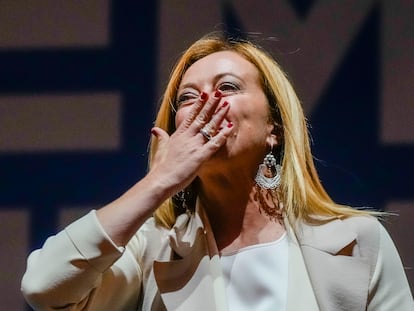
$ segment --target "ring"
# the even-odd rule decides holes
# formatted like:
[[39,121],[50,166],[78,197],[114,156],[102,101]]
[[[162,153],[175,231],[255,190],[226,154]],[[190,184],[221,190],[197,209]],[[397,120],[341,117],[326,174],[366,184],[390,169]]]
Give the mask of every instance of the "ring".
[[201,128],[199,132],[205,137],[208,141],[211,140],[212,136],[210,134],[206,129],[205,127],[203,128]]

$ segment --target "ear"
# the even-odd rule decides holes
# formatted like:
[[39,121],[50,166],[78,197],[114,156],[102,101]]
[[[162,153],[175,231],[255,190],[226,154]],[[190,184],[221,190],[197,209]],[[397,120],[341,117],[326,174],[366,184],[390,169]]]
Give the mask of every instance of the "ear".
[[269,129],[268,133],[269,133],[266,140],[266,143],[270,146],[274,148],[278,146],[282,143],[282,137],[280,131],[280,130],[274,123],[270,123],[272,124],[269,124]]
[[279,142],[277,136],[275,134],[271,133],[272,134],[269,134],[266,140],[266,142],[268,146],[273,148],[278,146],[279,144]]

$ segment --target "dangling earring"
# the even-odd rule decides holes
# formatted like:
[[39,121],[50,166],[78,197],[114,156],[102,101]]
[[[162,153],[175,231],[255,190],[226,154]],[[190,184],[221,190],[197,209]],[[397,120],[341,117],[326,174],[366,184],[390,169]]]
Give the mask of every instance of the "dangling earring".
[[277,164],[276,159],[273,155],[271,150],[265,157],[263,163],[260,165],[255,178],[256,183],[263,189],[275,189],[280,186],[281,182],[281,165]]
[[[273,146],[270,152],[265,157],[262,164],[260,165],[255,178],[256,184],[256,199],[258,200],[260,212],[264,212],[271,220],[280,222],[281,224],[283,217],[283,206],[280,198],[279,187],[281,183],[281,172],[282,170],[281,165],[277,164],[276,159],[272,153]],[[281,160],[282,155],[280,157]]]

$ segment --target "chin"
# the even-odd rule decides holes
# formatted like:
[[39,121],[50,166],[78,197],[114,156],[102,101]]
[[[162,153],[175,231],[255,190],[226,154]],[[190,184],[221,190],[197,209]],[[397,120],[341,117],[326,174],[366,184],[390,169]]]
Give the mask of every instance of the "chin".
[[220,159],[229,159],[231,158],[231,154],[230,149],[227,143],[226,143],[218,149],[216,153],[212,156],[212,160],[213,158]]
[[209,159],[204,162],[202,166],[205,167],[213,168],[223,164],[226,165],[231,159],[227,149],[225,145],[219,148],[217,152],[212,155]]

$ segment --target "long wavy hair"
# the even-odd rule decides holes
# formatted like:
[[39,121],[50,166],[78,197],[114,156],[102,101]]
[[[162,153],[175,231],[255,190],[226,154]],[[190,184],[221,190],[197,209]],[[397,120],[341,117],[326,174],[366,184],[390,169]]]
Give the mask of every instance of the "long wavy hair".
[[[360,210],[336,203],[331,199],[322,185],[316,171],[311,150],[307,122],[300,102],[292,86],[285,73],[271,55],[255,44],[247,40],[233,39],[220,34],[209,34],[192,44],[182,55],[176,64],[172,72],[157,115],[155,126],[160,127],[170,134],[176,130],[175,125],[176,102],[177,92],[183,76],[189,67],[197,61],[206,56],[219,51],[232,51],[237,53],[253,64],[258,70],[262,88],[268,100],[270,117],[282,135],[282,148],[283,152],[282,163],[283,172],[279,193],[284,207],[284,211],[291,221],[301,220],[308,222],[315,222],[323,216],[341,218],[357,215],[375,214],[375,212]],[[183,212],[178,209],[174,199],[170,198],[155,211],[154,216],[158,223],[168,228],[173,225],[178,214]],[[158,141],[153,137],[150,143],[149,167],[151,170],[151,161],[157,151]]]

